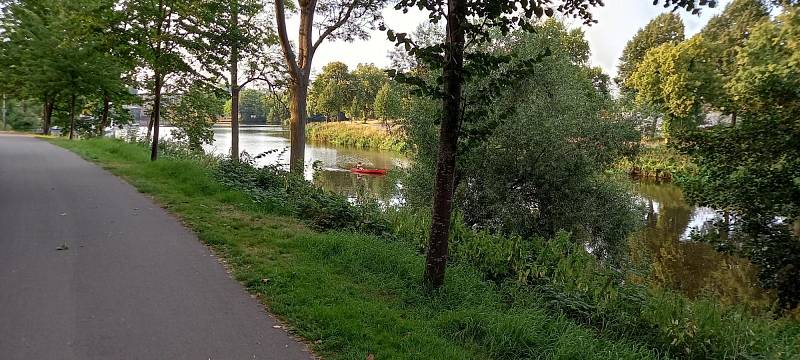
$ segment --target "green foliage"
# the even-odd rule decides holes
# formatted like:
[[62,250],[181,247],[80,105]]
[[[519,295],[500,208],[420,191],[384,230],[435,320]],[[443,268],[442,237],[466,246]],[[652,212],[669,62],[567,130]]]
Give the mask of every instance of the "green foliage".
[[395,120],[403,118],[405,114],[406,102],[407,96],[405,96],[402,85],[392,81],[385,82],[374,98],[374,111],[377,118],[384,120]]
[[769,20],[769,12],[765,3],[761,0],[734,0],[728,4],[721,14],[711,19],[701,31],[705,47],[710,49],[705,60],[715,65],[715,70],[718,76],[719,83],[707,85],[722,88],[716,91],[715,96],[704,99],[714,108],[725,114],[733,114],[741,111],[742,107],[749,106],[746,102],[736,102],[730,88],[729,84],[732,78],[737,72],[736,56],[746,44],[756,26],[761,23]]
[[174,103],[169,104],[165,107],[164,118],[177,128],[173,132],[174,138],[180,142],[185,142],[188,148],[194,151],[202,151],[203,144],[210,144],[215,140],[212,127],[217,118],[222,115],[224,100],[215,93],[215,89],[207,89],[197,85],[191,85],[186,92],[180,95]]
[[58,99],[64,100],[75,97],[84,102],[97,102],[104,98],[120,101],[129,100],[125,73],[132,67],[118,33],[122,19],[109,0],[85,0],[65,2],[44,0],[34,0],[8,3],[3,9],[2,30],[5,38],[0,53],[0,62],[5,69],[4,74],[4,85],[9,88],[3,92],[14,94],[19,99],[35,99],[52,104]]
[[311,113],[317,113],[332,117],[336,117],[338,113],[346,110],[352,101],[354,93],[352,83],[352,76],[349,72],[347,65],[340,62],[331,62],[323,67],[322,71],[315,79],[311,86],[309,93],[309,105]]
[[[796,112],[800,107],[800,97],[795,88],[786,88],[800,84],[800,72],[800,48],[797,36],[800,32],[800,9],[789,8],[773,21],[758,26],[738,56],[739,68],[733,83],[734,92],[742,99],[750,99],[750,105],[742,115],[742,121],[734,127],[717,127],[704,131],[694,131],[681,136],[677,145],[684,152],[692,156],[698,167],[697,173],[680,180],[690,200],[728,212],[736,218],[734,226],[743,234],[743,238],[735,237],[720,245],[727,249],[740,251],[761,266],[760,278],[765,285],[777,287],[783,308],[793,308],[800,302],[800,291],[796,280],[800,273],[800,246],[796,240],[800,234],[800,173],[800,128],[797,123]],[[791,234],[790,226],[795,226],[795,233]]]
[[[629,274],[612,270],[583,248],[576,245],[568,233],[558,232],[553,239],[510,237],[500,236],[481,231],[476,232],[464,227],[457,215],[452,222],[451,240],[453,261],[460,265],[468,264],[478,270],[487,279],[497,284],[507,302],[520,311],[540,306],[594,329],[608,338],[633,340],[670,357],[699,359],[716,358],[742,358],[764,356],[787,359],[796,356],[800,327],[790,319],[774,321],[767,316],[750,315],[746,309],[719,305],[716,299],[689,300],[681,295],[657,289],[650,289],[639,283]],[[427,239],[425,231],[429,226],[429,214],[404,210],[390,214],[393,232],[402,240],[423,251]]]
[[626,91],[626,83],[628,79],[645,56],[648,51],[667,43],[677,43],[683,41],[685,37],[684,32],[685,32],[684,25],[678,14],[671,12],[661,14],[649,22],[644,28],[640,29],[632,39],[628,41],[619,60],[617,75],[614,81]]
[[255,159],[245,154],[240,161],[230,160],[223,160],[215,170],[217,179],[227,186],[246,192],[255,203],[282,214],[292,215],[307,222],[313,228],[321,231],[334,230],[355,230],[378,235],[384,234],[388,227],[376,208],[368,206],[354,206],[343,196],[320,189],[295,174],[282,170],[278,165],[255,168]]
[[40,126],[40,118],[42,106],[41,104],[30,100],[18,100],[6,99],[6,119],[8,127],[15,130],[26,131],[32,130]]
[[745,110],[753,113],[764,112],[778,112],[787,116],[795,116],[800,110],[800,103],[797,91],[800,87],[800,31],[800,10],[797,6],[787,9],[773,21],[763,23],[752,29],[745,47],[739,51],[736,60],[737,71],[729,84],[729,88],[738,103],[745,104]]
[[[271,102],[268,94],[260,90],[247,88],[249,89],[243,89],[240,93],[239,104],[240,122],[248,122],[260,124],[265,124],[272,110],[271,107]],[[224,105],[224,114],[230,114],[231,108],[231,101],[229,98]]]
[[[466,110],[459,147],[455,205],[464,215],[467,224],[493,233],[514,234],[527,238],[553,236],[562,229],[574,232],[574,240],[591,243],[600,255],[609,255],[625,241],[627,235],[638,223],[633,200],[624,188],[600,175],[622,154],[628,152],[629,143],[639,141],[634,127],[612,112],[611,100],[595,83],[587,70],[588,47],[572,44],[586,44],[580,31],[568,31],[561,23],[552,20],[536,27],[536,33],[513,33],[497,40],[513,59],[511,63],[486,77],[469,83],[466,95],[470,105]],[[408,117],[409,140],[417,151],[414,166],[407,181],[408,201],[413,206],[426,207],[430,205],[433,167],[437,152],[435,122],[437,115],[435,104],[418,101]],[[549,48],[550,55],[531,67],[538,76],[515,78],[507,73],[542,55]]]
[[382,88],[388,81],[388,77],[383,70],[371,64],[359,64],[351,74],[352,79],[350,85],[354,92],[350,108],[351,117],[365,119],[376,117],[376,110],[374,106],[376,96]]
[[696,169],[692,163],[690,158],[671,147],[664,144],[658,144],[651,146],[645,145],[632,157],[625,157],[618,160],[614,165],[615,168],[622,170],[635,177],[660,179],[661,180],[670,180],[678,174],[683,174],[694,171]]
[[720,96],[719,77],[715,70],[716,65],[709,61],[712,50],[707,48],[701,34],[680,43],[667,43],[648,51],[642,61],[626,81],[626,86],[636,91],[636,102],[642,105],[652,105],[658,107],[664,115],[663,132],[666,136],[671,136],[674,132],[693,128],[698,124],[704,99]]

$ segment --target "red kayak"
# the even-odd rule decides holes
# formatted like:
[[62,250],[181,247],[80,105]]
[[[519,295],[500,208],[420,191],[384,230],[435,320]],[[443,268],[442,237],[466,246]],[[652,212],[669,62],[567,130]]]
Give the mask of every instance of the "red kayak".
[[352,168],[350,171],[353,173],[371,175],[386,175],[387,171],[388,170],[382,169],[366,169]]

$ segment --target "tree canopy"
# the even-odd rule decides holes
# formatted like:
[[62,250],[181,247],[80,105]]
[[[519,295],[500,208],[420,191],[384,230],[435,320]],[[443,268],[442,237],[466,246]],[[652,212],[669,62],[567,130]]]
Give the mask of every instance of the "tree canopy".
[[617,71],[617,75],[614,80],[622,89],[627,89],[626,82],[636,68],[642,61],[648,51],[668,43],[677,43],[683,41],[685,37],[685,29],[682,21],[678,14],[671,12],[661,14],[652,20],[644,27],[637,32],[627,43],[619,60]]

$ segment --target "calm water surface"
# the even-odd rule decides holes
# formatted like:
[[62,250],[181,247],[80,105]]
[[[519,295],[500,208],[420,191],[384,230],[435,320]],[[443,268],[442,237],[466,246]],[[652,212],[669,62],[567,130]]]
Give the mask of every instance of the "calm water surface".
[[742,304],[753,307],[766,306],[776,298],[773,293],[765,291],[756,285],[756,268],[745,260],[718,252],[708,244],[689,241],[691,231],[700,230],[716,217],[716,213],[712,209],[693,206],[685,201],[681,189],[674,184],[636,183],[635,190],[645,203],[647,211],[645,216],[646,226],[639,232],[633,236],[630,242],[632,257],[648,262],[652,269],[650,279],[658,285],[680,291],[692,297],[708,294],[717,295],[724,303],[735,304]]

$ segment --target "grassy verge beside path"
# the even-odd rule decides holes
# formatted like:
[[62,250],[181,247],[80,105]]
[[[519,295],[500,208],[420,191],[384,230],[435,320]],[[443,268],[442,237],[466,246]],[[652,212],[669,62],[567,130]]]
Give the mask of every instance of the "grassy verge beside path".
[[475,267],[458,260],[449,268],[446,286],[435,294],[427,294],[421,286],[424,259],[417,250],[406,242],[342,231],[316,232],[295,219],[281,215],[289,212],[255,203],[250,195],[222,184],[214,175],[214,162],[165,156],[157,162],[150,162],[147,149],[139,145],[104,139],[73,141],[50,139],[54,143],[64,147],[124,178],[142,192],[151,195],[166,208],[177,215],[226,261],[235,277],[290,326],[293,332],[308,341],[316,352],[330,359],[365,359],[371,353],[378,359],[509,359],[526,358],[589,359],[708,358],[754,358],[796,359],[800,330],[789,322],[720,311],[713,306],[690,304],[661,297],[647,303],[647,313],[629,315],[650,319],[643,324],[671,324],[663,329],[650,325],[628,331],[603,331],[604,327],[581,319],[572,313],[586,311],[583,307],[550,306],[526,288],[488,281]]
[[654,358],[656,354],[635,343],[597,338],[593,332],[566,319],[535,308],[518,309],[506,307],[492,285],[482,281],[476,272],[463,266],[450,269],[447,287],[436,295],[428,296],[419,284],[424,260],[415,251],[401,244],[349,233],[316,233],[292,219],[268,214],[254,206],[244,193],[227,189],[215,181],[210,171],[195,161],[164,158],[156,162],[149,161],[146,149],[137,145],[108,140],[67,141],[58,139],[49,141],[66,148],[124,178],[142,192],[151,195],[166,208],[177,215],[227,262],[236,278],[255,294],[277,315],[287,322],[296,334],[309,341],[319,354],[332,359],[364,359],[371,353],[378,359],[499,359],[541,357],[545,358],[622,359]]

